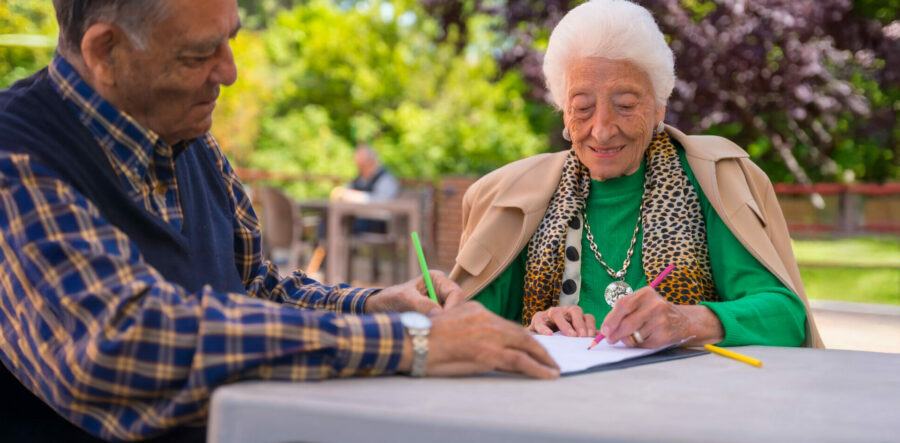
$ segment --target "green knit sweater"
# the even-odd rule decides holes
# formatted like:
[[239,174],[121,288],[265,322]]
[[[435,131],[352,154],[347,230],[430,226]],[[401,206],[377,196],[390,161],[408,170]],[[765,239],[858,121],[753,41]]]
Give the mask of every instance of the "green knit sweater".
[[[679,147],[681,163],[699,196],[707,228],[707,239],[714,281],[720,302],[703,302],[721,321],[724,331],[723,346],[749,345],[801,346],[805,337],[806,310],[801,300],[748,252],[720,218],[699,186],[685,158],[684,150]],[[592,180],[586,213],[599,250],[607,264],[615,270],[621,269],[637,220],[645,176],[643,163],[635,174],[601,182]],[[490,310],[505,318],[519,322],[522,314],[527,246],[506,269],[474,298]],[[610,310],[604,299],[604,289],[613,280],[591,252],[587,238],[583,235],[581,264],[582,282],[578,305],[585,311],[596,316],[599,326]],[[643,230],[640,231],[625,281],[635,289],[649,285],[642,267],[641,249]]]

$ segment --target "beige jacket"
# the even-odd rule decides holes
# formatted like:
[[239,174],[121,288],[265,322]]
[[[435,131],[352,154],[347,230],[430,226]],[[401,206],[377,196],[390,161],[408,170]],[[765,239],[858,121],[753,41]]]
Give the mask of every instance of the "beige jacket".
[[[507,165],[484,176],[467,190],[463,203],[463,231],[456,263],[450,275],[471,298],[498,276],[510,264],[531,238],[543,217],[559,181],[566,152],[533,156]],[[807,310],[808,326],[804,347],[824,347],[814,322],[793,253],[787,226],[770,181],[763,171],[750,161],[745,151],[726,139],[714,136],[688,136],[667,125],[667,132],[685,147],[688,162],[701,188],[720,217],[749,252],[802,300]]]

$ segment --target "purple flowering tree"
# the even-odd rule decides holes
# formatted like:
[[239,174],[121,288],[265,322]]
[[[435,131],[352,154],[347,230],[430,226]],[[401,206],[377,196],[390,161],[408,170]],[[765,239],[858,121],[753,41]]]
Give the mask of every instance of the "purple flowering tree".
[[[775,181],[880,181],[898,178],[900,167],[899,132],[896,124],[900,94],[900,23],[897,19],[897,0],[714,0],[644,0],[638,2],[652,11],[675,53],[678,80],[668,106],[667,121],[689,133],[708,133],[724,135],[747,149]],[[479,13],[496,17],[500,36],[498,57],[504,69],[518,69],[531,85],[533,99],[549,103],[541,74],[542,51],[550,31],[564,14],[581,1],[549,0],[510,0],[502,2],[483,0],[422,0],[423,6],[449,30],[455,28],[461,36],[469,19]]]

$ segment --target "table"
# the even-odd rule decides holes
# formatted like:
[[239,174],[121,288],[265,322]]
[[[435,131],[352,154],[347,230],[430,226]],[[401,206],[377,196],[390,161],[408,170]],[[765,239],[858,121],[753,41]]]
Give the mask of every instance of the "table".
[[[416,230],[421,232],[423,227],[421,206],[419,200],[408,198],[401,198],[388,201],[369,203],[332,202],[328,207],[326,242],[326,272],[325,279],[328,284],[334,284],[345,282],[346,278],[345,270],[349,259],[349,250],[348,239],[351,234],[351,227],[349,221],[354,218],[404,219],[410,231]],[[406,253],[407,261],[407,276],[415,276],[421,273],[415,253],[411,249]],[[409,236],[409,232],[397,232],[399,236],[404,236],[403,241],[408,244],[405,240]]]
[[765,366],[760,369],[712,354],[625,369],[581,374],[547,382],[497,374],[469,378],[413,379],[401,376],[302,383],[278,382],[245,382],[216,389],[212,398],[209,425],[209,442],[337,441],[498,442],[575,441],[900,441],[900,354],[766,347],[741,347],[739,351],[762,360]]

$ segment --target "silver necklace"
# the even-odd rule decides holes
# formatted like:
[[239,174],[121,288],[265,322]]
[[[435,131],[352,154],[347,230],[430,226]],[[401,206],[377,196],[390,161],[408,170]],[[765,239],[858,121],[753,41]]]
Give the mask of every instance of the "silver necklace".
[[608,265],[604,261],[602,255],[599,251],[590,228],[586,211],[584,214],[584,225],[586,229],[586,235],[591,249],[595,257],[606,270],[610,277],[617,280],[609,284],[604,291],[605,299],[608,304],[613,307],[618,299],[633,292],[633,290],[624,280],[634,249],[637,237],[641,224],[641,217],[643,206],[643,200],[638,210],[638,218],[628,251],[621,270],[615,271]]

